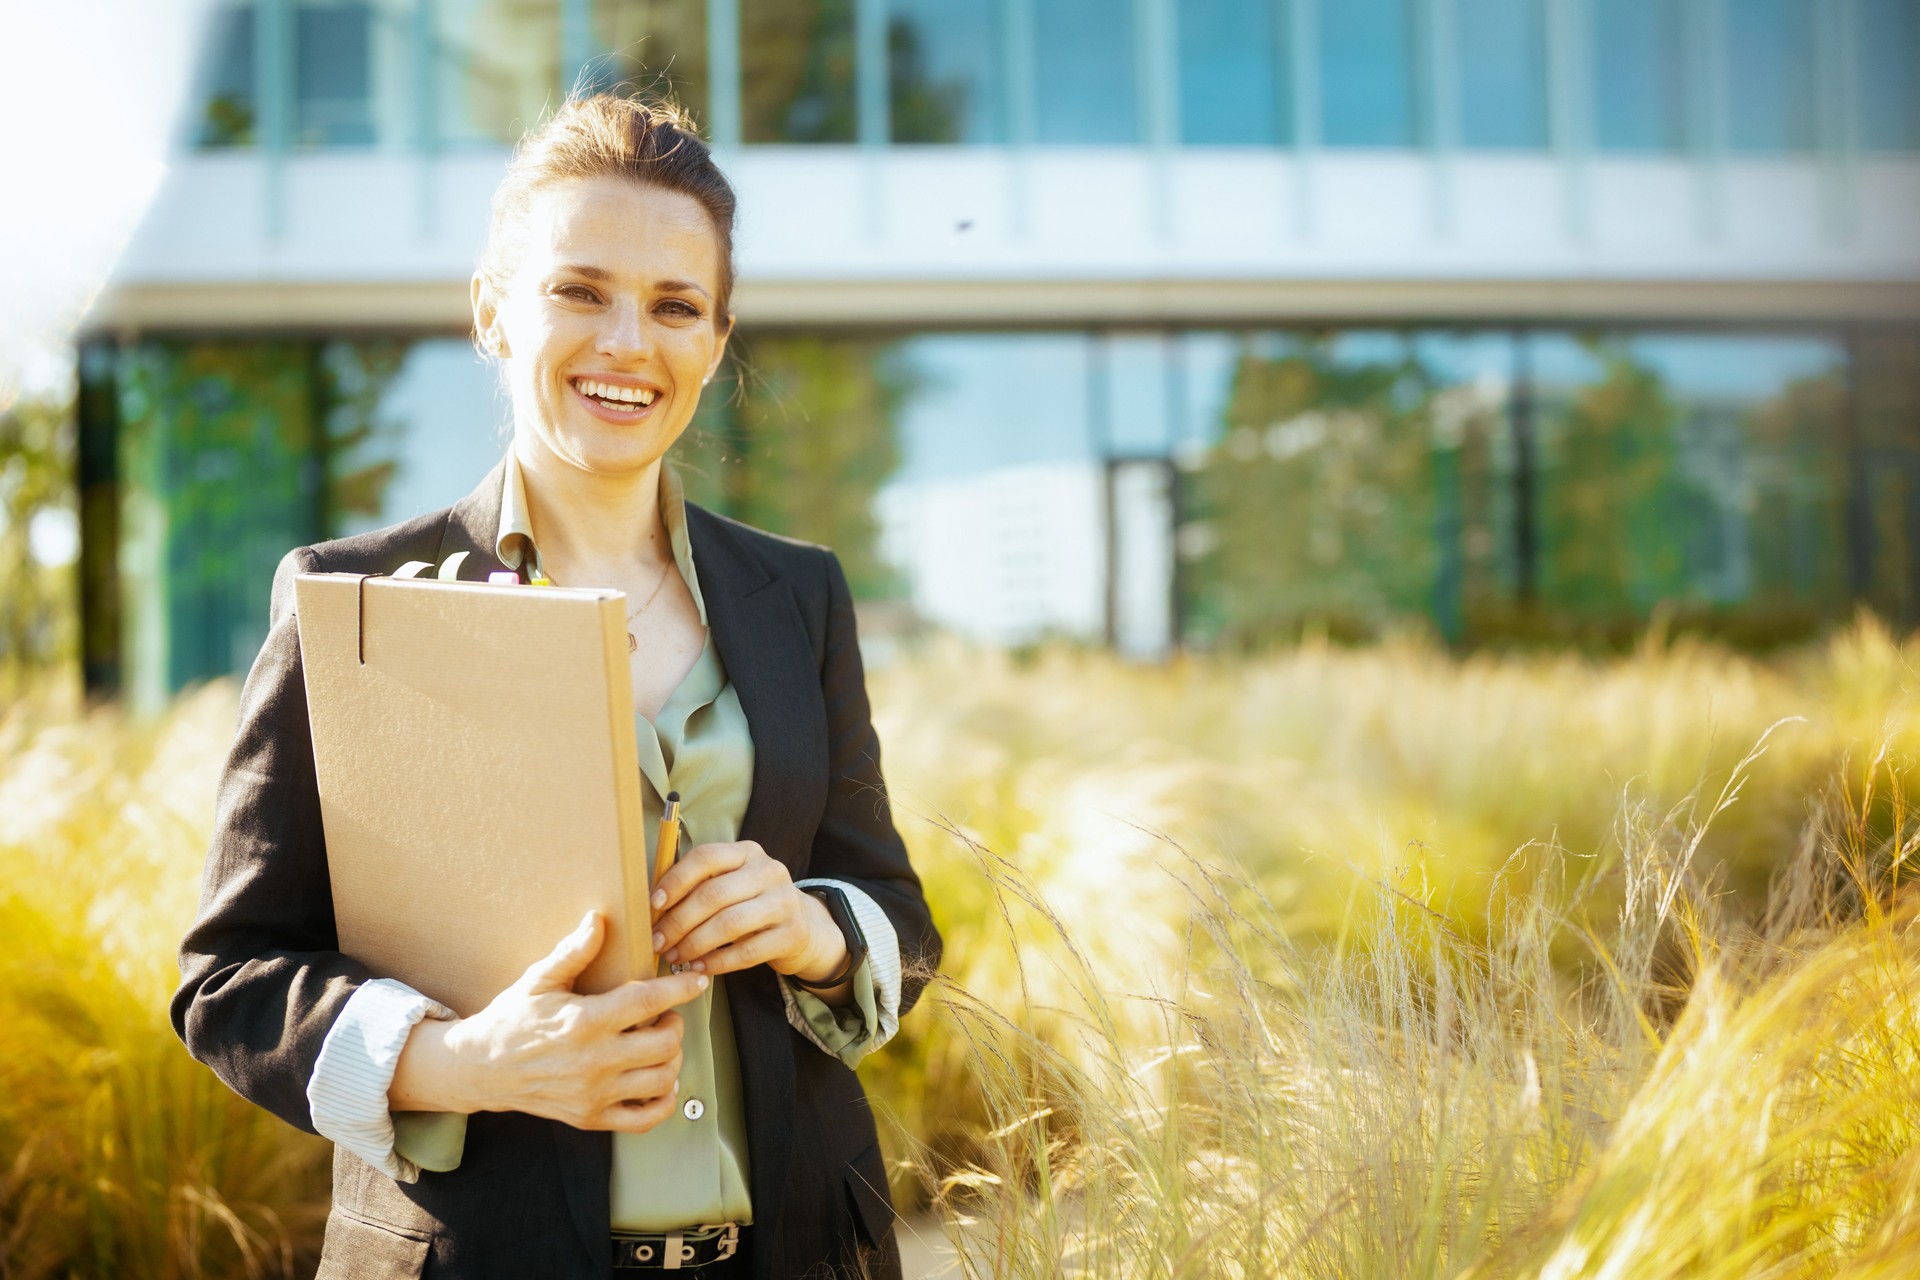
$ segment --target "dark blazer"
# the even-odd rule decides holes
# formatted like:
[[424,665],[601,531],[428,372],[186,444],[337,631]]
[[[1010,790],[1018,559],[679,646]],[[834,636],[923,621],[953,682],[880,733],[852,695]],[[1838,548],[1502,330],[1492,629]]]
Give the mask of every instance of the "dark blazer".
[[[438,564],[464,550],[463,578],[480,579],[503,568],[494,553],[504,473],[500,466],[457,505],[386,529],[289,552],[273,581],[271,630],[243,688],[238,730],[221,779],[199,914],[182,945],[172,1022],[190,1051],[238,1093],[302,1129],[314,1129],[305,1091],[324,1038],[348,998],[375,973],[338,952],[291,587],[294,574],[312,571],[391,572],[410,559]],[[860,886],[888,914],[902,946],[904,1016],[940,955],[941,942],[889,811],[845,576],[829,550],[756,531],[688,504],[688,533],[713,635],[756,742],[753,789],[740,832],[800,876],[832,876]],[[485,1113],[471,1117],[461,1166],[403,1186],[338,1147],[321,1276],[366,1277],[433,1275],[459,1277],[606,1277],[609,1272],[611,1136],[523,1114]],[[855,1073],[790,1028],[774,973],[763,966],[727,978],[749,1125],[752,1274],[762,1280],[856,1269],[899,1275],[890,1201],[872,1113]]]

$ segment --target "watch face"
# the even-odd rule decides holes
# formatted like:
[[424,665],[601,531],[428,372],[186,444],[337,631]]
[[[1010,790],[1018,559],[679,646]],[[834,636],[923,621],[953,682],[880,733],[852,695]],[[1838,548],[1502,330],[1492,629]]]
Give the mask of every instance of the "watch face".
[[[845,893],[834,886],[808,886],[806,892],[816,896],[828,909],[830,915],[841,932],[848,951],[848,961],[843,970],[842,982],[857,969],[868,953],[867,943]],[[801,984],[831,986],[839,982],[820,984]]]

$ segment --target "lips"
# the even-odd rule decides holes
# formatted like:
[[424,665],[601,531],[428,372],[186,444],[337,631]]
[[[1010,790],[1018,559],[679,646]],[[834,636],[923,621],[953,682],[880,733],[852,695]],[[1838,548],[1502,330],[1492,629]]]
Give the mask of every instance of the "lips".
[[591,413],[604,420],[624,423],[637,421],[645,417],[661,395],[658,388],[602,378],[576,377],[569,380],[570,388]]

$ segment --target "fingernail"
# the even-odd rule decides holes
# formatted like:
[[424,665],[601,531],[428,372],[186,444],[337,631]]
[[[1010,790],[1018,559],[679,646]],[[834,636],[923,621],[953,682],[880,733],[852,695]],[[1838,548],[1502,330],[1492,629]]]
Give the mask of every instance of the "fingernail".
[[706,989],[709,983],[709,979],[702,973],[697,978],[696,985],[697,989],[702,990]]
[[691,963],[693,968],[696,972],[704,973],[705,968],[705,964],[703,960],[697,960]]
[[657,890],[653,895],[651,900],[652,904],[656,909],[664,906],[666,901],[666,896],[663,890]]
[[664,945],[664,935],[659,932],[655,932],[652,937],[652,945],[657,953]]

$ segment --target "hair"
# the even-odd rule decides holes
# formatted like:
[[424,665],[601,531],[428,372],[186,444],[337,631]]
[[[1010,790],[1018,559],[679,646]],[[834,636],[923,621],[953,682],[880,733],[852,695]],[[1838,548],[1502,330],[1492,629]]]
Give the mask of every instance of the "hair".
[[716,319],[722,323],[731,315],[730,298],[735,278],[733,239],[737,202],[733,188],[713,160],[708,146],[700,139],[690,113],[669,98],[635,98],[600,93],[570,96],[550,118],[522,138],[494,195],[487,241],[479,263],[480,274],[497,290],[517,267],[532,197],[541,190],[568,179],[619,177],[693,198],[709,216],[719,248],[720,274]]

